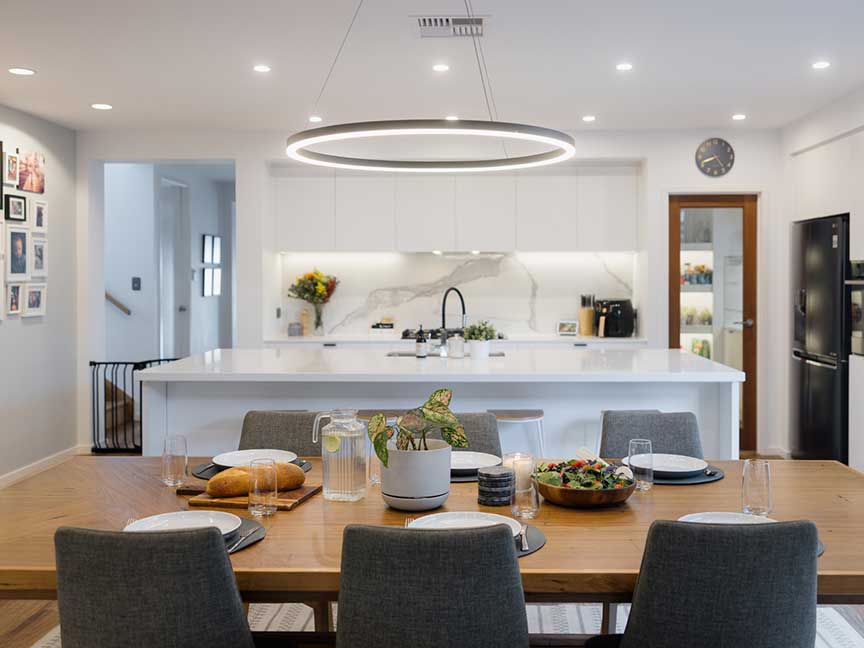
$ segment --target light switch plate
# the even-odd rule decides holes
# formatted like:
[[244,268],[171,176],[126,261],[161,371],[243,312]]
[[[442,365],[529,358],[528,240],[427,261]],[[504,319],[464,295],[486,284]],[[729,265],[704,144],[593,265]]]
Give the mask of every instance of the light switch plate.
[[141,278],[139,277],[132,277],[132,290],[135,291],[140,291],[141,289]]

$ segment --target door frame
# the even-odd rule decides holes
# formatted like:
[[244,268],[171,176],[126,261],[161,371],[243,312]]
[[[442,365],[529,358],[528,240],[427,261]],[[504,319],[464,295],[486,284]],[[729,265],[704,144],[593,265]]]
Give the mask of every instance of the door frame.
[[[163,306],[163,299],[161,293],[161,287],[166,279],[161,257],[161,246],[163,233],[160,209],[161,191],[166,188],[173,188],[179,190],[179,217],[181,221],[180,226],[184,234],[179,241],[175,240],[175,244],[179,244],[191,252],[189,200],[189,184],[165,175],[157,174],[155,178],[155,192],[154,209],[156,213],[154,218],[156,231],[155,236],[156,243],[155,248],[157,276],[157,309],[159,354],[161,358],[179,356],[176,352],[176,311],[171,314],[175,317],[174,339],[172,342],[173,354],[165,354],[165,332]],[[193,289],[191,276],[186,275],[189,284],[190,298],[187,307],[186,325],[183,332],[188,347],[187,351],[191,352],[191,293]],[[177,273],[181,271],[185,274],[191,271],[191,258],[189,266],[179,269],[174,267],[174,278],[175,284],[182,280]],[[186,289],[184,285],[184,295]]]
[[731,208],[738,207],[742,208],[743,244],[743,319],[752,319],[754,325],[743,328],[742,355],[743,366],[746,377],[742,390],[743,408],[739,443],[742,452],[754,452],[757,448],[757,384],[758,328],[757,305],[758,267],[758,240],[757,236],[758,194],[689,195],[669,194],[669,244],[668,261],[669,301],[668,324],[670,349],[680,349],[680,212],[682,208]]

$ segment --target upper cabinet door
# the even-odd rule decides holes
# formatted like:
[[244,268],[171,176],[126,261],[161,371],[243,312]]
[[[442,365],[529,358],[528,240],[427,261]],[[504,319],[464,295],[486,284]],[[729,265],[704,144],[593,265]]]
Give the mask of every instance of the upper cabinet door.
[[455,177],[456,249],[462,251],[473,251],[508,252],[516,249],[516,181],[514,175],[460,175]]
[[332,173],[275,176],[274,212],[279,251],[328,251],[334,249],[334,177]]
[[[850,260],[864,260],[864,183],[860,182],[856,172],[849,175],[853,177],[852,189],[853,195],[851,201],[850,224]],[[864,133],[860,133],[852,137],[852,169],[857,170],[864,169]]]
[[418,175],[403,175],[396,176],[396,228],[397,250],[408,252],[416,252],[437,250],[450,251],[456,249],[454,209],[454,178],[450,176]]
[[599,167],[595,169],[580,169],[576,179],[577,243],[578,249],[588,251],[635,251],[637,247],[639,182],[638,169],[634,167]]
[[337,175],[335,182],[335,249],[341,251],[391,251],[395,249],[395,195],[396,181],[392,175],[361,176],[353,175]]
[[516,248],[521,251],[569,251],[577,249],[578,239],[577,208],[577,183],[573,174],[559,174],[557,175],[518,175],[516,179]]

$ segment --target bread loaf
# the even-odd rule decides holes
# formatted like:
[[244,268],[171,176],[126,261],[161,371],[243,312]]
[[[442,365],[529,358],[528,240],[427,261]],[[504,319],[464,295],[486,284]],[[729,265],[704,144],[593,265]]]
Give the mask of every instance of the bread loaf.
[[[251,481],[250,476],[251,469],[247,465],[228,469],[219,473],[208,481],[206,492],[212,497],[231,497],[248,495]],[[299,488],[305,481],[305,472],[298,466],[291,463],[276,463],[277,473],[278,490],[283,491]]]

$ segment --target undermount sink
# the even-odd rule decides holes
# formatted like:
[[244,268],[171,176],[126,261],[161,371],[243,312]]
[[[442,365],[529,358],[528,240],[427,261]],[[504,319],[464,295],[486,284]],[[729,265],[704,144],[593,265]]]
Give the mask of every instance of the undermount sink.
[[[387,353],[387,357],[413,358],[417,357],[414,351],[391,351]],[[504,357],[505,353],[502,351],[493,351],[489,353],[489,357]],[[429,353],[427,357],[432,358],[440,357],[436,350]],[[465,353],[466,358],[470,357],[470,353]]]

